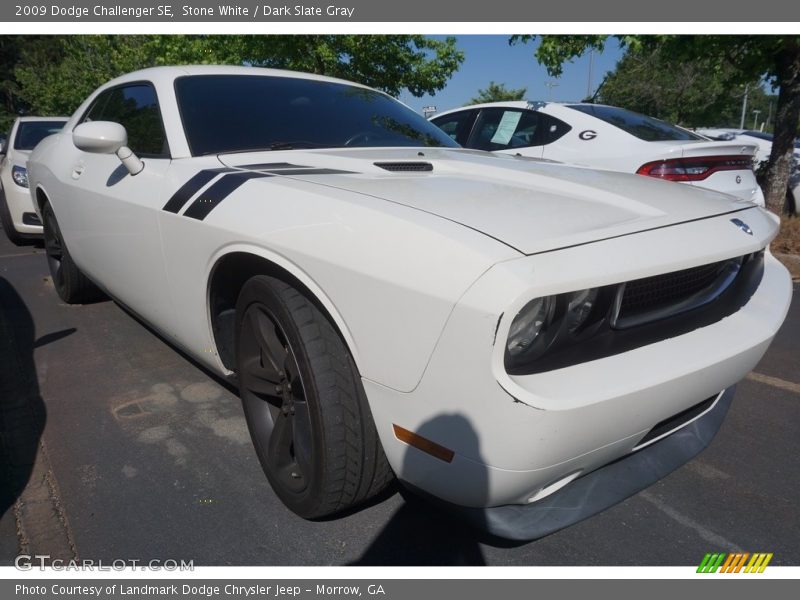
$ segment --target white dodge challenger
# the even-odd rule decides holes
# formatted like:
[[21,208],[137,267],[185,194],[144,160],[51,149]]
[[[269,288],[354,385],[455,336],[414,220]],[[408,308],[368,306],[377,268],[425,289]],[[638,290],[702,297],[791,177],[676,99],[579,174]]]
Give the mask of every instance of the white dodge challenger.
[[59,133],[38,144],[28,163],[31,193],[44,225],[46,254],[56,291],[66,303],[85,303],[102,290],[218,375],[237,381],[257,454],[276,493],[291,510],[308,519],[336,513],[372,497],[396,477],[405,485],[452,508],[491,533],[520,540],[539,537],[604,509],[656,481],[694,456],[710,442],[729,407],[734,385],[758,363],[785,317],[792,292],[788,274],[767,248],[778,228],[777,217],[736,197],[651,179],[460,149],[446,134],[389,96],[357,84],[318,76],[243,67],[167,67],[139,71],[107,83],[90,96]]

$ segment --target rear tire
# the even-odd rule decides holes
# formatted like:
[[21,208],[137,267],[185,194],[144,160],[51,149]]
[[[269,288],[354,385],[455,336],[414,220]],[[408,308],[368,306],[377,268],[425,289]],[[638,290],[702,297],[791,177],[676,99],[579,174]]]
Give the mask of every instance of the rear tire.
[[17,246],[25,245],[28,240],[20,234],[14,227],[4,192],[0,191],[0,223],[7,237],[11,243]]
[[42,208],[45,250],[49,269],[54,286],[59,297],[68,304],[85,304],[102,298],[102,293],[78,268],[73,261],[64,241],[54,213],[49,203],[45,203]]
[[278,496],[287,507],[304,518],[320,518],[360,504],[379,493],[394,479],[379,440],[359,374],[345,344],[327,318],[304,294],[278,279],[266,276],[255,276],[246,282],[238,298],[236,310],[236,347],[240,394],[256,452],[267,477]]

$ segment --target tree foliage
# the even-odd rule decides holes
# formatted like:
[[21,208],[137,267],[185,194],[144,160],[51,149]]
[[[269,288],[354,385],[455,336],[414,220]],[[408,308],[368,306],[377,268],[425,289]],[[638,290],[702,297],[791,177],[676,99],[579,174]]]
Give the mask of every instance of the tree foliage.
[[406,88],[415,97],[441,90],[463,61],[463,53],[456,48],[454,39],[434,40],[418,35],[310,35],[271,36],[90,35],[84,36],[41,37],[29,40],[21,37],[15,40],[19,61],[14,73],[19,96],[36,114],[70,114],[91,91],[108,80],[131,71],[151,66],[185,64],[240,64],[305,71],[353,80],[396,95]]
[[527,88],[511,89],[507,88],[504,84],[491,81],[486,89],[479,89],[477,96],[469,100],[467,104],[479,104],[493,102],[522,100],[527,92]]
[[717,70],[714,61],[706,57],[700,57],[689,60],[675,61],[662,45],[627,51],[612,73],[608,74],[598,90],[597,100],[606,104],[619,106],[687,127],[739,127],[743,100],[746,89],[748,94],[745,127],[753,127],[752,113],[754,109],[759,111],[759,121],[763,122],[768,117],[770,100],[775,107],[775,97],[768,97],[757,80],[745,85],[731,83],[737,79],[734,66],[724,65]]
[[[635,52],[660,47],[676,63],[700,59],[708,60],[710,69],[714,72],[730,69],[729,85],[742,85],[764,78],[779,92],[775,115],[775,130],[771,156],[768,164],[765,191],[768,207],[776,212],[781,212],[785,200],[787,185],[792,169],[792,157],[800,116],[800,35],[755,36],[735,35],[659,35],[655,36],[635,35],[631,36],[615,36],[622,46]],[[551,76],[560,76],[564,63],[579,57],[590,49],[602,51],[609,36],[599,35],[544,36],[535,52],[536,59],[546,67]],[[531,42],[537,36],[517,35],[509,39],[511,44]]]

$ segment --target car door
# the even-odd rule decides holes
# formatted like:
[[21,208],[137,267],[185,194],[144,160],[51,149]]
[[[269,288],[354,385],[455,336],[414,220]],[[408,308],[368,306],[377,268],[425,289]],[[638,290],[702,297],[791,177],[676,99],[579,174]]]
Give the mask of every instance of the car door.
[[128,146],[144,161],[144,170],[132,176],[116,155],[83,152],[71,144],[66,144],[69,155],[64,157],[65,173],[60,174],[66,193],[56,207],[57,216],[71,253],[82,270],[115,297],[146,319],[159,325],[169,320],[170,306],[158,224],[158,211],[164,204],[166,196],[164,181],[170,165],[170,156],[155,88],[148,81],[122,84],[102,92],[79,121],[112,121],[125,126],[128,136]]
[[542,156],[541,133],[540,127],[541,121],[540,114],[535,111],[516,108],[492,107],[482,109],[475,122],[466,146],[475,149],[521,155],[538,158]]
[[469,109],[432,118],[431,122],[441,129],[452,139],[463,147],[467,147],[467,143],[476,117],[478,113],[478,109]]

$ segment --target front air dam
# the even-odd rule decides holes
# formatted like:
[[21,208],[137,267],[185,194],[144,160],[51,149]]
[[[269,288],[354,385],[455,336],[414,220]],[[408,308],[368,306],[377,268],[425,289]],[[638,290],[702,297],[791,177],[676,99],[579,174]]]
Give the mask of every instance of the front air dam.
[[699,418],[660,440],[576,479],[561,489],[542,499],[527,505],[509,505],[485,508],[462,507],[432,499],[433,503],[446,506],[446,510],[464,519],[473,527],[497,537],[517,541],[528,541],[540,538],[599,513],[650,486],[687,462],[707,447],[717,433],[732,402],[736,386],[731,386],[722,392],[713,407]]

